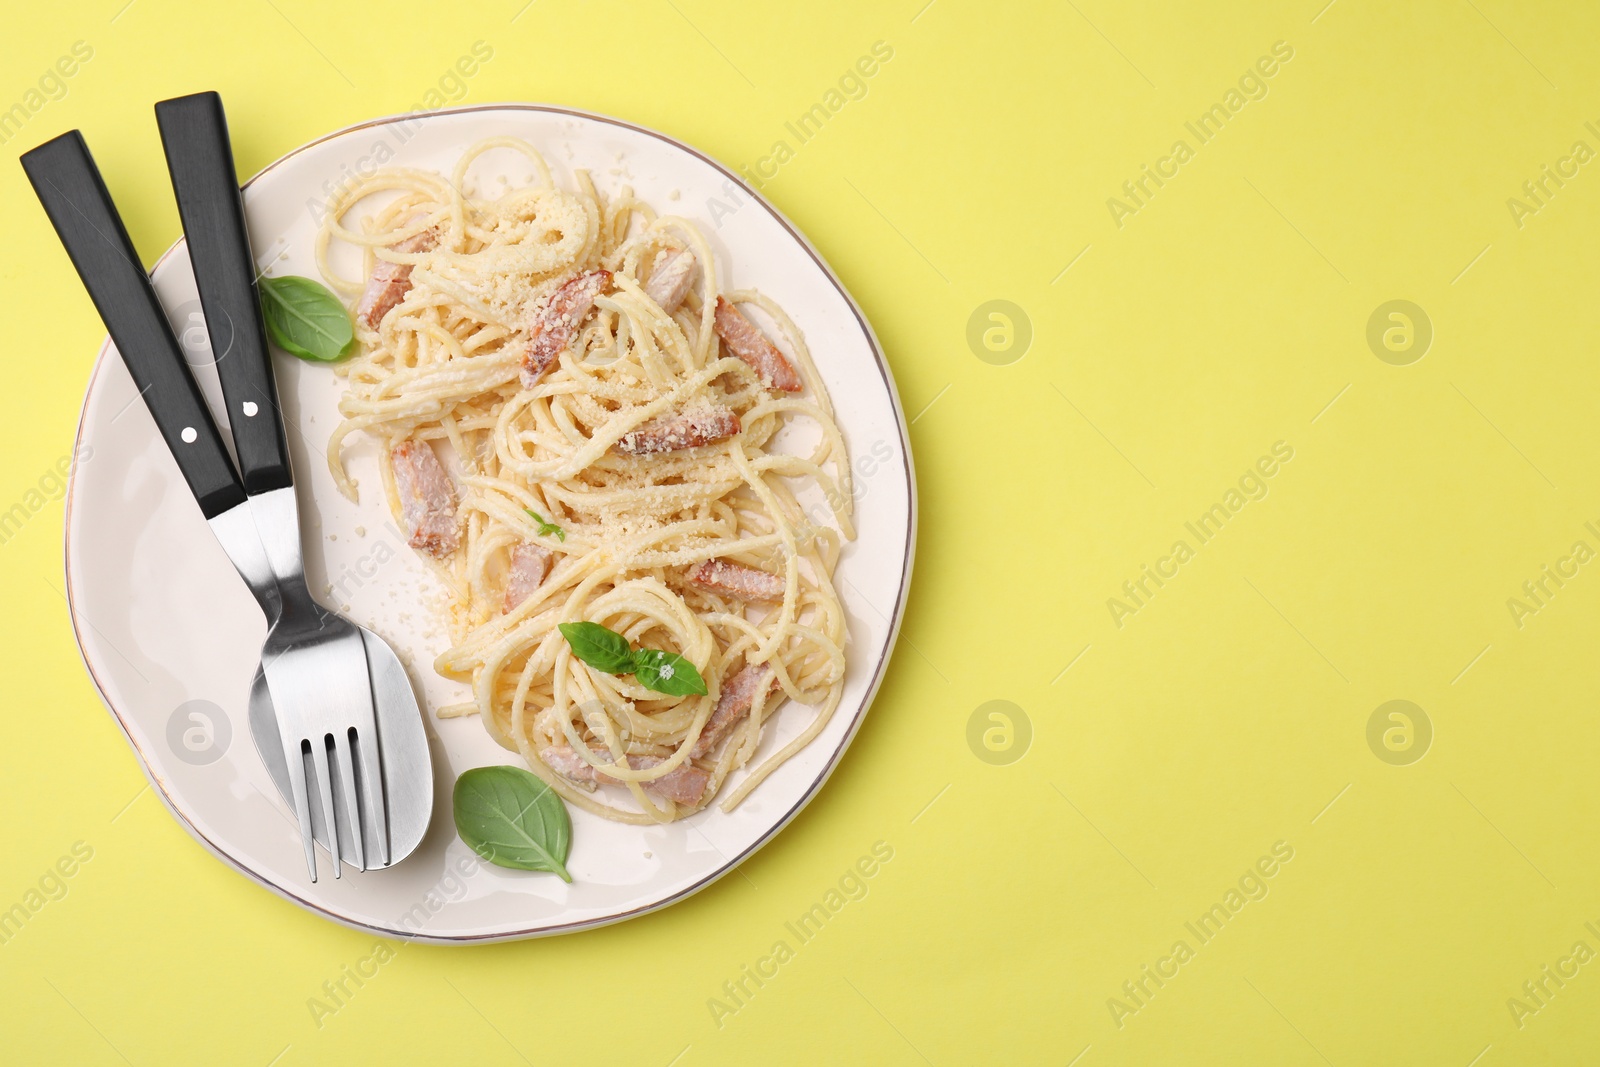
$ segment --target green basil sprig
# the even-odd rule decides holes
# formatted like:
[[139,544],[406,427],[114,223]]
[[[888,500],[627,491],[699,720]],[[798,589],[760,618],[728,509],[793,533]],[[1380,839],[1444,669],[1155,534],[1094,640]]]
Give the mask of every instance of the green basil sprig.
[[314,280],[297,276],[260,278],[259,286],[266,329],[272,344],[302,359],[315,362],[332,362],[343,358],[354,347],[354,332],[349,312],[332,292]]
[[537,533],[542,536],[554,536],[564,543],[565,539],[565,530],[557,524],[547,522],[541,515],[531,509],[523,509],[537,524]]
[[601,625],[590,622],[557,624],[574,655],[583,662],[604,673],[619,675],[632,673],[640,684],[649,690],[675,696],[704,695],[708,692],[706,683],[692,662],[678,654],[654,649],[633,650],[624,636]]
[[453,791],[454,820],[460,838],[482,858],[495,865],[514,869],[553,872],[569,884],[573,880],[564,865],[571,845],[571,821],[562,799],[543,781],[526,769],[510,766],[493,766],[470,769],[459,776]]

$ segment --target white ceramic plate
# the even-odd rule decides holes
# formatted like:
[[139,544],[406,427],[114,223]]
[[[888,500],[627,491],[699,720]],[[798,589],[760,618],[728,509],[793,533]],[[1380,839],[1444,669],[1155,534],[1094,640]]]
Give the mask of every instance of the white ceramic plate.
[[[781,303],[803,330],[831,394],[854,462],[860,538],[844,552],[837,578],[849,620],[849,665],[843,701],[824,733],[727,815],[713,807],[679,823],[656,827],[621,826],[575,810],[569,886],[553,876],[482,865],[454,834],[449,793],[458,773],[474,766],[518,761],[491,741],[476,718],[436,721],[430,709],[462,699],[466,689],[436,676],[429,665],[448,640],[427,606],[432,579],[395,532],[385,507],[371,445],[355,447],[349,463],[365,488],[358,505],[336,492],[323,457],[342,383],[326,369],[280,355],[276,366],[297,484],[311,589],[394,644],[427,708],[437,787],[432,827],[417,853],[392,869],[309,882],[296,827],[272,785],[249,737],[245,702],[265,631],[264,619],[213,538],[109,339],[101,349],[86,396],[66,520],[66,571],[75,631],[89,672],[167,806],[206,848],[276,893],[337,921],[392,936],[450,942],[520,938],[577,930],[635,916],[689,896],[727,872],[773,837],[813,797],[842,757],[880,683],[903,611],[914,542],[914,491],[906,428],[887,365],[863,316],[821,258],[792,225],[719,164],[668,137],[611,119],[551,107],[500,105],[370,122],[329,135],[284,156],[246,184],[245,201],[257,260],[272,273],[314,276],[315,209],[341,177],[385,161],[448,173],[460,151],[481,138],[512,134],[535,144],[568,188],[573,168],[587,168],[604,194],[629,184],[660,211],[694,218],[710,237],[724,285],[758,288]],[[180,240],[158,261],[152,276],[219,423],[225,422],[185,245]],[[810,711],[789,705],[762,746],[769,753],[802,725]],[[484,157],[468,182],[518,175],[509,152]]]

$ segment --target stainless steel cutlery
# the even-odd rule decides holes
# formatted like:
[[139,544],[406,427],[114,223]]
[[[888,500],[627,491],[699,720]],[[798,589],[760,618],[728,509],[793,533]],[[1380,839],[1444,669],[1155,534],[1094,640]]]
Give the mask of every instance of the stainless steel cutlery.
[[393,650],[377,636],[316,602],[305,583],[294,483],[256,285],[257,278],[221,100],[214,92],[163,101],[156,110],[233,436],[237,474],[82,136],[74,130],[23,155],[22,164],[214,534],[264,611],[269,629],[249,700],[251,729],[268,771],[296,814],[310,877],[317,880],[316,841],[328,849],[336,878],[344,861],[363,871],[396,863],[418,846],[430,820],[433,794],[431,757],[415,694]]

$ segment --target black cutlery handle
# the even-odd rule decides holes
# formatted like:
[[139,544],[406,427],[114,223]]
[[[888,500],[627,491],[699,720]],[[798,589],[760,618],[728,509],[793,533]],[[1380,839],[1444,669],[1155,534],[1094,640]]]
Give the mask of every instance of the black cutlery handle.
[[245,493],[154,290],[81,134],[74,129],[22,155],[21,163],[205,517],[209,519],[245,501]]
[[256,274],[223,105],[218,93],[206,92],[159,102],[155,110],[226,405],[244,488],[251,495],[292,485],[292,476],[256,282]]

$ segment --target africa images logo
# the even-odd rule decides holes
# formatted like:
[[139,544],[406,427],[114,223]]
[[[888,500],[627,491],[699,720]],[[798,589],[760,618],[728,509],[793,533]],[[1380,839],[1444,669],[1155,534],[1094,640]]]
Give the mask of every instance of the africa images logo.
[[1281,39],[1272,45],[1270,55],[1261,55],[1225,92],[1220,100],[1204,110],[1194,119],[1183,124],[1195,143],[1181,137],[1173,143],[1168,153],[1149,163],[1142,164],[1140,173],[1122,184],[1122,196],[1111,196],[1105,201],[1111,220],[1119,230],[1125,227],[1127,219],[1149,205],[1159,190],[1181,173],[1181,168],[1195,158],[1199,147],[1209,144],[1251,102],[1265,99],[1270,90],[1269,82],[1295,55],[1294,48]]

